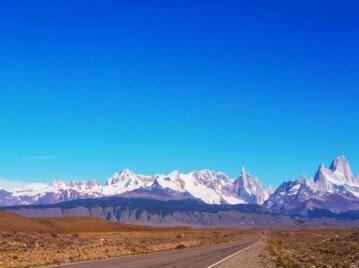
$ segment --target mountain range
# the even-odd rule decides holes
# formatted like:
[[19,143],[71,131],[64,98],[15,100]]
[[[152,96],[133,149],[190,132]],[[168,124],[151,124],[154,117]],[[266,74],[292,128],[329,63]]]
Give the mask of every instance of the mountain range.
[[93,198],[113,196],[142,197],[151,197],[154,199],[198,199],[208,204],[246,204],[250,203],[261,204],[274,192],[270,187],[263,187],[259,179],[249,174],[243,167],[241,173],[236,180],[230,178],[223,173],[206,170],[198,171],[194,171],[187,174],[183,174],[178,171],[174,171],[168,175],[162,175],[148,176],[136,174],[127,169],[115,174],[102,186],[96,182],[90,181],[86,182],[82,181],[66,183],[58,180],[49,184],[35,183],[10,191],[0,190],[0,206],[39,204],[49,204],[72,200],[87,198]]
[[[70,213],[63,209],[67,204],[80,204],[84,206],[83,202],[94,203],[90,200],[99,200],[98,202],[108,202],[100,200],[111,200],[120,199],[122,208],[124,200],[142,200],[141,204],[158,200],[163,207],[168,202],[177,202],[171,213],[177,213],[180,206],[189,207],[185,204],[191,200],[195,203],[201,213],[210,206],[221,207],[214,215],[218,216],[218,211],[227,215],[230,210],[238,211],[238,206],[248,206],[246,213],[250,211],[257,214],[259,206],[261,211],[273,215],[293,217],[312,218],[319,217],[359,219],[359,177],[353,175],[349,164],[344,156],[338,156],[328,168],[322,163],[313,177],[306,178],[303,174],[296,180],[287,181],[283,183],[275,190],[269,187],[264,187],[258,178],[247,173],[244,168],[236,179],[231,179],[223,173],[206,170],[192,172],[185,174],[175,171],[167,175],[160,175],[148,176],[136,174],[127,169],[115,174],[106,181],[105,185],[101,185],[96,182],[71,182],[67,184],[61,181],[55,181],[50,184],[35,183],[12,191],[0,190],[0,206],[7,207],[11,211],[15,210],[27,216],[36,215],[47,216],[42,212],[34,212],[38,210],[52,212],[48,205],[53,203],[57,208],[61,207],[62,215],[77,215],[72,208]],[[126,206],[127,216],[123,215],[124,211],[120,209],[122,218],[130,217],[133,213],[138,214],[140,205],[133,211]],[[112,216],[117,214],[115,207],[110,206]],[[101,214],[103,218],[108,218],[105,209]],[[93,210],[85,206],[89,210],[86,215],[92,215]],[[76,203],[78,199],[83,201],[82,203]],[[146,211],[146,219],[150,212]],[[45,206],[47,210],[42,210]]]
[[338,156],[332,163],[328,169],[323,163],[319,167],[314,177],[307,179],[303,174],[296,180],[285,182],[279,186],[273,194],[265,201],[264,206],[270,209],[273,213],[291,215],[308,215],[316,210],[327,210],[333,213],[340,213],[359,210],[359,177],[353,175],[349,164],[344,156]]

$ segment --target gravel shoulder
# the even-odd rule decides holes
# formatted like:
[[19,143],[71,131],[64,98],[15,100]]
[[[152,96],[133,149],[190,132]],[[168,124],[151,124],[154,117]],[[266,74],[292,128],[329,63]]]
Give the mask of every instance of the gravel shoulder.
[[272,268],[276,267],[275,262],[269,253],[268,242],[267,244],[268,238],[265,234],[259,242],[252,246],[243,250],[237,254],[225,261],[216,266],[216,268],[236,268],[240,267],[253,268],[265,267],[266,268]]

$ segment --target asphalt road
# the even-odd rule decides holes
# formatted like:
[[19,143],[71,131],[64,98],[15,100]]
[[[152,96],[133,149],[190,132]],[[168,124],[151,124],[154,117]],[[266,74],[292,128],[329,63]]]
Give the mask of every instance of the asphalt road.
[[95,261],[81,262],[78,263],[53,266],[58,268],[62,267],[71,268],[118,268],[122,267],[131,268],[141,268],[176,267],[181,268],[185,267],[198,268],[207,268],[247,247],[251,246],[260,240],[263,234],[259,233],[259,234],[251,236],[239,241],[207,247],[187,249],[183,249],[153,253],[135,256],[108,259]]

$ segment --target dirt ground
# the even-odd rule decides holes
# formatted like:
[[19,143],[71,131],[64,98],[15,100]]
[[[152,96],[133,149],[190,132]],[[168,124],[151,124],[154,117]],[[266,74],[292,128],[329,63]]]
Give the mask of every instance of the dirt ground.
[[319,229],[270,231],[263,237],[261,241],[249,248],[245,249],[222,263],[215,267],[222,268],[233,268],[237,267],[256,268],[262,267],[267,268],[279,267],[288,268],[324,267],[329,268],[339,267],[342,268],[359,268],[359,229]]

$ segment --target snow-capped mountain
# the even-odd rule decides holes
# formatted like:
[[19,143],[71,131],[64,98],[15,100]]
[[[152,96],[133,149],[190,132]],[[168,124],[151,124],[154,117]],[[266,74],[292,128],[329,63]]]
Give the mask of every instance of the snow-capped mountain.
[[353,210],[359,210],[359,178],[353,175],[348,162],[344,156],[339,156],[332,163],[328,169],[322,163],[313,177],[308,179],[302,175],[296,180],[285,182],[277,188],[275,192],[269,187],[263,187],[259,179],[251,175],[243,168],[239,176],[235,179],[231,179],[223,173],[208,170],[194,171],[185,174],[178,171],[165,175],[160,174],[151,176],[137,174],[127,169],[113,175],[103,186],[95,182],[85,182],[81,181],[66,183],[58,180],[49,184],[35,183],[10,191],[0,189],[0,206],[36,204],[49,204],[78,199],[114,196],[166,200],[196,199],[208,204],[262,204],[275,213],[293,215],[306,215],[317,209],[325,209],[335,213],[339,213]]
[[135,190],[141,188],[149,187],[153,182],[152,176],[147,176],[135,174],[131,170],[125,169],[118,173],[116,173],[110,178],[106,182],[106,184],[101,190],[102,195],[107,196],[116,195]]
[[9,191],[4,191],[0,193],[0,206],[20,205],[35,204],[49,204],[54,203],[76,199],[85,198],[93,198],[102,196],[101,191],[102,187],[98,183],[89,181],[90,182],[71,182],[67,184],[59,180],[56,180],[49,184],[39,183],[35,183]]
[[334,160],[329,168],[326,168],[324,164],[320,165],[314,177],[308,180],[302,175],[297,180],[286,182],[279,186],[273,195],[270,196],[264,205],[276,213],[283,214],[291,214],[306,215],[317,209],[323,209],[328,210],[334,213],[339,213],[354,210],[359,210],[359,177],[353,176],[348,162],[344,156],[339,156]]
[[338,156],[332,163],[329,169],[324,166],[324,164],[321,164],[316,174],[315,174],[313,182],[311,182],[311,186],[315,189],[322,192],[327,192],[331,193],[338,192],[349,192],[359,198],[359,177],[354,177],[351,171],[350,165],[344,156]]
[[270,195],[274,193],[274,191],[271,187],[263,188],[263,187],[260,181],[257,177],[252,176],[248,173],[246,172],[244,167],[242,167],[242,171],[241,174],[236,181],[235,188],[235,192],[236,192],[238,196],[240,196],[246,200],[250,203],[254,203],[261,204],[268,199]]
[[169,190],[173,192],[184,193],[193,197],[199,199],[208,204],[238,204],[249,203],[262,204],[271,192],[271,188],[264,188],[258,178],[252,176],[242,171],[242,175],[235,180],[231,179],[223,173],[206,170],[199,171],[195,171],[185,174],[175,171],[167,175],[159,175],[151,176],[137,175],[128,170],[125,170],[116,174],[111,178],[107,180],[106,185],[103,189],[104,195],[109,195],[120,194],[138,189],[151,190],[155,184],[157,188]]
[[175,171],[167,175],[162,175],[148,176],[136,174],[127,169],[115,174],[107,180],[105,185],[102,186],[95,182],[72,182],[68,184],[61,181],[55,181],[50,184],[35,183],[14,190],[9,192],[0,193],[0,206],[35,204],[47,204],[83,198],[91,198],[121,195],[140,197],[147,197],[163,199],[165,194],[167,199],[190,198],[198,199],[208,204],[244,204],[248,203],[261,204],[267,199],[272,192],[271,188],[264,188],[259,179],[248,174],[243,168],[240,176],[235,180],[230,178],[223,173],[206,170],[199,171],[195,171],[185,174]]

